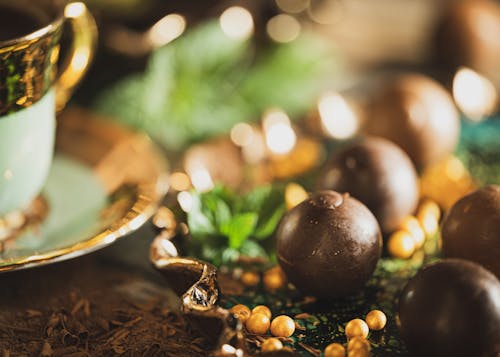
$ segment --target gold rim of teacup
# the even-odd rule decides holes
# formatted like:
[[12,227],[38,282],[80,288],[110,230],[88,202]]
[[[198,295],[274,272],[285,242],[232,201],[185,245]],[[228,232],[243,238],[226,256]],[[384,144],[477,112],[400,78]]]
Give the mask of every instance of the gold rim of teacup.
[[22,49],[39,40],[47,36],[51,35],[61,27],[64,21],[64,6],[60,5],[61,9],[58,10],[56,16],[53,20],[43,27],[22,36],[11,39],[0,41],[0,54],[4,53],[9,51]]

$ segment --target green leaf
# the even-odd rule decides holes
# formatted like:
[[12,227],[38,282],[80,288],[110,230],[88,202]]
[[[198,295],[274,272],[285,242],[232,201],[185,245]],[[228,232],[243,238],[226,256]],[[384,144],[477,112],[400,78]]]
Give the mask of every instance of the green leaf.
[[205,207],[202,205],[202,201],[200,195],[194,192],[191,193],[192,199],[192,206],[190,211],[187,217],[188,219],[188,224],[191,234],[195,236],[200,235],[208,235],[218,233],[213,223],[211,215],[207,215]]
[[284,204],[282,206],[274,210],[271,214],[266,217],[259,218],[259,222],[253,236],[258,239],[261,240],[265,239],[272,235],[276,229],[285,211]]
[[240,248],[241,255],[242,255],[253,258],[257,257],[268,258],[268,254],[260,244],[252,240],[246,240],[242,245]]
[[248,212],[246,213],[241,213],[233,216],[229,222],[220,226],[220,232],[228,237],[229,241],[229,246],[236,249],[241,247],[244,241],[251,235],[254,230],[258,220],[258,214],[254,212]]
[[221,255],[221,263],[227,265],[229,265],[237,261],[240,256],[240,251],[234,248],[229,247],[224,249]]
[[268,238],[275,230],[285,210],[284,199],[284,191],[282,187],[274,187],[270,185],[266,185],[255,189],[248,194],[244,199],[244,208],[258,213],[259,219],[255,230],[252,236],[260,240]]

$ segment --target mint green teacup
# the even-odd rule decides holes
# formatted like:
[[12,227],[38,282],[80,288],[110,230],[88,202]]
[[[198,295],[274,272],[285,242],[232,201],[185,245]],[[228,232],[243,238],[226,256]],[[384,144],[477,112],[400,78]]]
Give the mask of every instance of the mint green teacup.
[[[53,0],[0,0],[0,219],[11,212],[24,209],[40,192],[49,172],[53,154],[56,120],[56,112],[62,108],[69,98],[73,89],[83,76],[93,56],[96,38],[96,29],[94,20],[83,3],[78,2],[66,4]],[[59,40],[66,20],[71,24],[72,34],[72,45],[59,73],[55,72],[59,54]]]

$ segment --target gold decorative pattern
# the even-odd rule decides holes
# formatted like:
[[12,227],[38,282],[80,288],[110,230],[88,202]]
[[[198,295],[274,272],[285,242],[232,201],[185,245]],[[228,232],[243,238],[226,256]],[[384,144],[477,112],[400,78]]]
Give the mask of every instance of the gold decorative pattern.
[[[46,250],[42,247],[27,252],[24,248],[16,247],[16,238],[9,242],[0,253],[0,272],[8,271],[43,265],[79,256],[101,248],[137,229],[154,214],[168,188],[167,164],[163,155],[147,136],[127,130],[89,112],[72,109],[65,111],[59,122],[56,144],[56,152],[83,164],[93,171],[93,175],[100,181],[107,194],[107,204],[100,212],[99,219],[94,222],[99,229],[81,238],[78,242],[69,244],[62,242],[56,246]],[[50,243],[50,236],[39,238],[46,239]],[[112,170],[115,175],[108,175]]]
[[61,35],[62,27],[62,18],[46,27],[44,31],[39,32],[38,36],[28,36],[12,41],[4,42],[0,42],[0,116],[8,114],[30,106],[38,101],[49,89],[54,82],[55,74],[55,66],[58,54],[58,43]]

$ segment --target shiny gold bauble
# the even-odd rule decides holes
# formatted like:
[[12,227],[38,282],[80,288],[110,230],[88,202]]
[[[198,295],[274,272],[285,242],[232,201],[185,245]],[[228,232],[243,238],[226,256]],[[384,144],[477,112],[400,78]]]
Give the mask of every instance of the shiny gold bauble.
[[387,318],[383,311],[377,310],[371,310],[366,316],[365,320],[370,330],[376,330],[374,331],[382,330],[385,326],[387,322]]
[[263,314],[269,318],[267,319],[271,319],[272,315],[271,311],[267,306],[263,305],[258,305],[252,309],[252,314],[256,314],[259,313]]
[[345,349],[341,344],[337,343],[332,343],[327,346],[324,351],[324,357],[345,357],[345,353],[346,353]]
[[367,337],[369,332],[369,328],[365,321],[361,319],[357,318],[350,321],[346,324],[345,329],[345,333],[348,339],[359,336],[362,337],[366,338]]
[[245,323],[246,328],[250,333],[258,335],[262,335],[266,334],[269,328],[270,324],[270,319],[265,315],[261,313],[253,313],[246,321],[246,325]]
[[415,250],[415,242],[412,236],[407,232],[402,230],[398,230],[392,234],[389,238],[388,243],[388,250],[391,256],[402,259],[406,259],[410,258],[413,254]]
[[251,312],[249,308],[243,304],[239,304],[234,306],[230,309],[230,312],[234,314],[237,319],[243,323],[245,323],[250,316],[251,316]]
[[268,352],[277,351],[283,349],[283,345],[281,341],[279,339],[275,338],[267,338],[261,345],[261,351],[264,352]]
[[292,336],[295,331],[295,323],[293,319],[286,315],[282,315],[277,317],[272,320],[270,329],[273,336],[280,337],[288,337]]
[[272,291],[277,290],[283,288],[286,284],[287,282],[285,274],[279,266],[270,269],[264,273],[263,278],[263,282],[266,289]]

